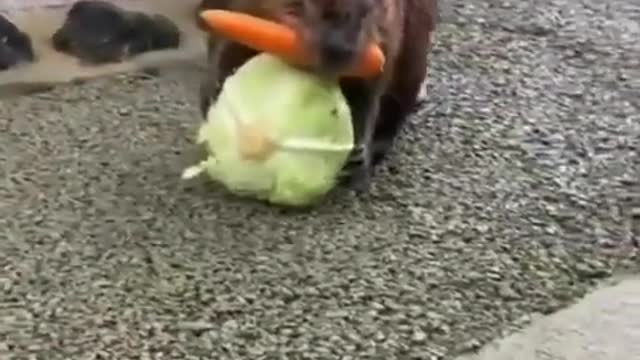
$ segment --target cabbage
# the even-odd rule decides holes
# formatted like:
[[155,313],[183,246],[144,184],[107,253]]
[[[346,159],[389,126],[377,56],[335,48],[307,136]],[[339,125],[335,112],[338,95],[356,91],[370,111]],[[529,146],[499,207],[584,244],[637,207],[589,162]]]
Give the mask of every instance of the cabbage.
[[337,82],[327,80],[291,66],[273,55],[260,54],[248,61],[226,80],[217,101],[209,109],[206,122],[199,130],[197,143],[206,145],[208,158],[199,164],[186,169],[182,178],[192,178],[205,171],[214,181],[221,183],[231,192],[241,196],[252,197],[275,204],[289,206],[307,206],[316,203],[335,186],[337,175],[342,169],[354,144],[354,139],[350,110]]

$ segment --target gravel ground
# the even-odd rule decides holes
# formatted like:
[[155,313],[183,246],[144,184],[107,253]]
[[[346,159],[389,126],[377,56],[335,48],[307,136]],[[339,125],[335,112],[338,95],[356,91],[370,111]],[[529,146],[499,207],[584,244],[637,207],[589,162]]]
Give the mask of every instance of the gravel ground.
[[186,150],[198,126],[195,71],[174,71],[155,78],[137,76],[115,77],[36,96],[2,101],[0,108],[1,179],[0,186],[0,351],[19,359],[441,359],[472,349],[528,321],[534,314],[551,312],[583,295],[595,282],[616,272],[640,270],[632,211],[640,170],[640,95],[637,81],[640,55],[640,5],[631,1],[559,0],[473,2],[457,0],[447,2],[429,81],[429,101],[407,130],[390,166],[381,171],[371,195],[359,198],[342,190],[310,214],[281,212],[263,205],[237,199],[202,184],[179,184]]

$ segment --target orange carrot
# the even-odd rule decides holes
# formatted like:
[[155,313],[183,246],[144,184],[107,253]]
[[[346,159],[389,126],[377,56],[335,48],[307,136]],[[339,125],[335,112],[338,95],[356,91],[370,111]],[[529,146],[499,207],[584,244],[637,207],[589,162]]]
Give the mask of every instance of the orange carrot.
[[[297,65],[305,66],[311,63],[310,55],[304,49],[295,31],[284,25],[246,14],[242,13],[223,10],[206,10],[199,14],[211,31],[216,31],[231,39],[256,50],[270,53]],[[345,75],[353,77],[370,77],[378,75],[382,72],[385,60],[384,54],[377,44],[371,44],[365,51],[361,59],[356,66]]]

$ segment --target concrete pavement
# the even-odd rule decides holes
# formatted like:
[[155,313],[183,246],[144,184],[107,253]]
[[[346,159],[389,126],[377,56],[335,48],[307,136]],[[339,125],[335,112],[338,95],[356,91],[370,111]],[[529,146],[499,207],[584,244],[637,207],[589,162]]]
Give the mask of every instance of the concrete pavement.
[[587,296],[572,307],[536,321],[521,332],[487,346],[477,354],[464,356],[458,360],[603,360],[640,359],[640,277],[626,279],[615,285],[602,288]]

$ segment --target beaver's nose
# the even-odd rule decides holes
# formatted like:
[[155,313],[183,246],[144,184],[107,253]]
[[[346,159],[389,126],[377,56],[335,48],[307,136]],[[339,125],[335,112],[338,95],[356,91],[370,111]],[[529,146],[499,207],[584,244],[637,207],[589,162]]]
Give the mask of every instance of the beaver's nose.
[[353,42],[348,40],[340,32],[330,32],[324,40],[322,46],[322,54],[323,62],[330,65],[330,64],[341,65],[350,63],[355,57],[356,50]]

